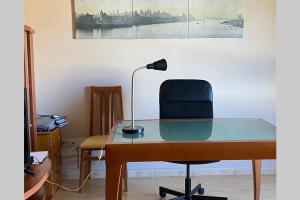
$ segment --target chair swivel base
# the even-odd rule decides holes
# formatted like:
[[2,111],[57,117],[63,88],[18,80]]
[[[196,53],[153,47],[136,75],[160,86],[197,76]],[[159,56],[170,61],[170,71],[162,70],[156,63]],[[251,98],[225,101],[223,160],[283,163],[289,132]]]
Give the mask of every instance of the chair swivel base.
[[[204,188],[201,187],[201,184],[198,184],[196,187],[189,192],[191,194],[187,194],[170,189],[163,187],[160,186],[159,189],[159,193],[160,197],[165,198],[167,193],[175,196],[177,197],[170,199],[173,200],[227,200],[227,197],[223,197],[207,196],[202,195],[204,192]],[[196,195],[197,192],[200,195]]]

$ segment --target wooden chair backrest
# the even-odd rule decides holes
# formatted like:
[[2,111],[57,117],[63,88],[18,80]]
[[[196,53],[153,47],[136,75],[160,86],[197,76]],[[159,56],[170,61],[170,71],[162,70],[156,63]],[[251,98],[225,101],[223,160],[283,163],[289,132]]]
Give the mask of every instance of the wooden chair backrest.
[[91,86],[91,93],[90,116],[90,136],[95,135],[107,135],[114,124],[116,120],[124,120],[123,112],[122,91],[121,86],[103,87],[99,87]]

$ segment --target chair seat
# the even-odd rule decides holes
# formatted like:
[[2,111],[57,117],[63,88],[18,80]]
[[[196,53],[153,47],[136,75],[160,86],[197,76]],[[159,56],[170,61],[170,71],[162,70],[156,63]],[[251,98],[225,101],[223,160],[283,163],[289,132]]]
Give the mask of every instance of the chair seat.
[[219,162],[219,160],[216,160],[212,161],[166,161],[168,162],[180,164],[207,164],[217,162]]
[[109,135],[99,135],[95,136],[92,136],[88,137],[81,143],[79,147],[81,148],[79,149],[95,149],[99,148],[104,147],[104,146],[107,140],[108,136]]

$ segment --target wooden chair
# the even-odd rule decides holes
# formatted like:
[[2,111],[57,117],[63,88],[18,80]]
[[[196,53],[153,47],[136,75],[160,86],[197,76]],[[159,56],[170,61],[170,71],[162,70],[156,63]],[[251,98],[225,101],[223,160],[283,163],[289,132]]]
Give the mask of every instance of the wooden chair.
[[[111,129],[113,125],[116,120],[123,120],[123,112],[122,93],[121,86],[107,87],[97,87],[91,86],[91,94],[90,117],[90,123],[89,136],[81,143],[79,147],[80,157],[80,171],[79,186],[80,186],[91,169],[91,160],[98,160],[98,156],[92,156],[91,153],[92,150],[101,150],[101,148],[105,146],[106,141],[108,137],[109,130]],[[124,182],[124,191],[127,192],[127,163],[124,163],[124,169],[122,175]],[[85,161],[88,161],[88,167],[84,168]],[[105,156],[104,153],[101,160],[105,160]]]

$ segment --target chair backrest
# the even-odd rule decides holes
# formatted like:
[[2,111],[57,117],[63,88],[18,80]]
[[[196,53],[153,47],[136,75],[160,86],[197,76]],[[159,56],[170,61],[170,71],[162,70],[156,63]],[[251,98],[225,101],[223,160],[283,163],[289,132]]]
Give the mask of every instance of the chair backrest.
[[180,79],[171,79],[163,82],[160,87],[159,99],[160,107],[160,119],[167,119],[204,118],[213,118],[213,99],[212,88],[209,82],[202,80]]
[[114,124],[115,120],[123,120],[123,112],[122,91],[121,86],[103,87],[99,87],[91,86],[91,93],[90,116],[90,136],[95,135],[107,135]]

